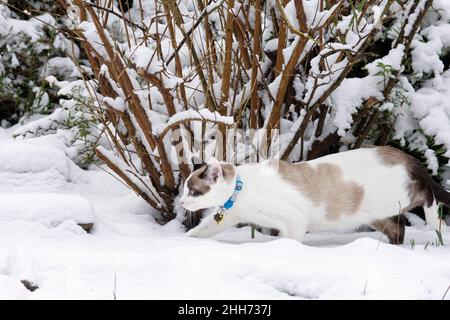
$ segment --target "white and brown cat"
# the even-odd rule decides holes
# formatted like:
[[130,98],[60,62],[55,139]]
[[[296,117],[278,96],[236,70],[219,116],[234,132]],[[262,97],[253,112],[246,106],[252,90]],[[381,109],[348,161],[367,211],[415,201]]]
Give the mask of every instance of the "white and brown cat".
[[[187,235],[197,237],[210,237],[237,223],[250,223],[265,227],[279,229],[281,236],[297,239],[301,242],[306,232],[341,230],[351,230],[363,225],[369,225],[386,234],[391,243],[403,243],[404,226],[395,219],[415,207],[423,206],[427,223],[431,228],[443,230],[446,224],[438,218],[437,202],[450,206],[450,195],[429,177],[427,171],[415,158],[392,147],[370,147],[329,155],[313,160],[293,164],[278,160],[270,160],[261,163],[236,166],[220,162],[213,158],[191,174],[185,182],[183,195],[180,200],[185,209],[193,211],[205,208],[215,208],[212,214],[203,218],[199,225],[189,231]],[[235,188],[238,180],[238,185],[242,184],[241,188]],[[222,213],[219,219],[217,212]]]

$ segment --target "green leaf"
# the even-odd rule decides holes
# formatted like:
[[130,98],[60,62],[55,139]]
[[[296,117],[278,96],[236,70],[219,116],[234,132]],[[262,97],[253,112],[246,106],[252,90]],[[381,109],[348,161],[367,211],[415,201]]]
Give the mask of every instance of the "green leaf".
[[444,246],[444,244],[441,232],[440,232],[437,230],[435,230],[437,234],[438,240],[440,244],[440,245]]
[[366,0],[362,0],[356,8],[357,11],[362,11],[362,8],[363,10],[365,3],[366,5]]

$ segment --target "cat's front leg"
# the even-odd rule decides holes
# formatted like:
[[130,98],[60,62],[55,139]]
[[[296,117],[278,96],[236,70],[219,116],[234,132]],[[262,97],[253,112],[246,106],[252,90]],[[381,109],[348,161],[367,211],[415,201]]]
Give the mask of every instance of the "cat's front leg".
[[294,239],[302,243],[305,235],[308,229],[309,221],[307,217],[302,215],[302,213],[297,211],[298,210],[293,209],[290,213],[289,211],[289,217],[287,225],[288,225],[286,236],[289,238]]
[[202,219],[199,225],[193,228],[186,233],[186,236],[203,238],[204,237],[210,237],[215,235],[223,231],[227,228],[235,225],[240,222],[235,215],[227,213],[223,216],[223,220],[219,223],[216,222],[214,218],[214,214],[211,214]]
[[278,212],[273,212],[263,209],[259,209],[255,211],[247,211],[245,218],[250,222],[257,225],[270,228],[274,228],[278,230],[281,237],[294,239],[300,242],[302,242],[309,225],[309,217],[302,212],[299,211],[297,207],[288,203],[283,203]]
[[295,224],[293,227],[292,226],[288,232],[288,237],[292,239],[294,239],[302,243],[305,235],[307,231],[307,224],[303,223],[297,223],[299,224]]

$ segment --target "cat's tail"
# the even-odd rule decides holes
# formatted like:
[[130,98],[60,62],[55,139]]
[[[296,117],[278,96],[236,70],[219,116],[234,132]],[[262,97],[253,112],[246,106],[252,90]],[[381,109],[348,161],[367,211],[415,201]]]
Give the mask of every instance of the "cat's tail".
[[433,229],[441,231],[446,229],[446,225],[444,221],[439,216],[438,207],[438,203],[442,203],[446,207],[450,208],[450,193],[443,189],[440,185],[430,178],[430,182],[434,197],[433,204],[429,207],[424,206],[424,211],[427,224]]
[[431,186],[433,191],[434,197],[438,203],[442,203],[443,204],[448,208],[450,208],[450,193],[445,190],[437,183],[432,179],[430,177],[431,182]]

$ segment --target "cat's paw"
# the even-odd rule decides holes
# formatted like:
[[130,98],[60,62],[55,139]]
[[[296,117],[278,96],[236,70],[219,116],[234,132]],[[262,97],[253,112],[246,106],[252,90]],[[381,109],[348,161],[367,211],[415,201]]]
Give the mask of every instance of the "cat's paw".
[[194,228],[192,229],[191,229],[184,234],[185,237],[198,237],[198,231]]
[[209,237],[215,233],[210,232],[212,231],[211,230],[202,228],[196,228],[189,230],[185,235],[188,237],[202,238],[206,238]]

